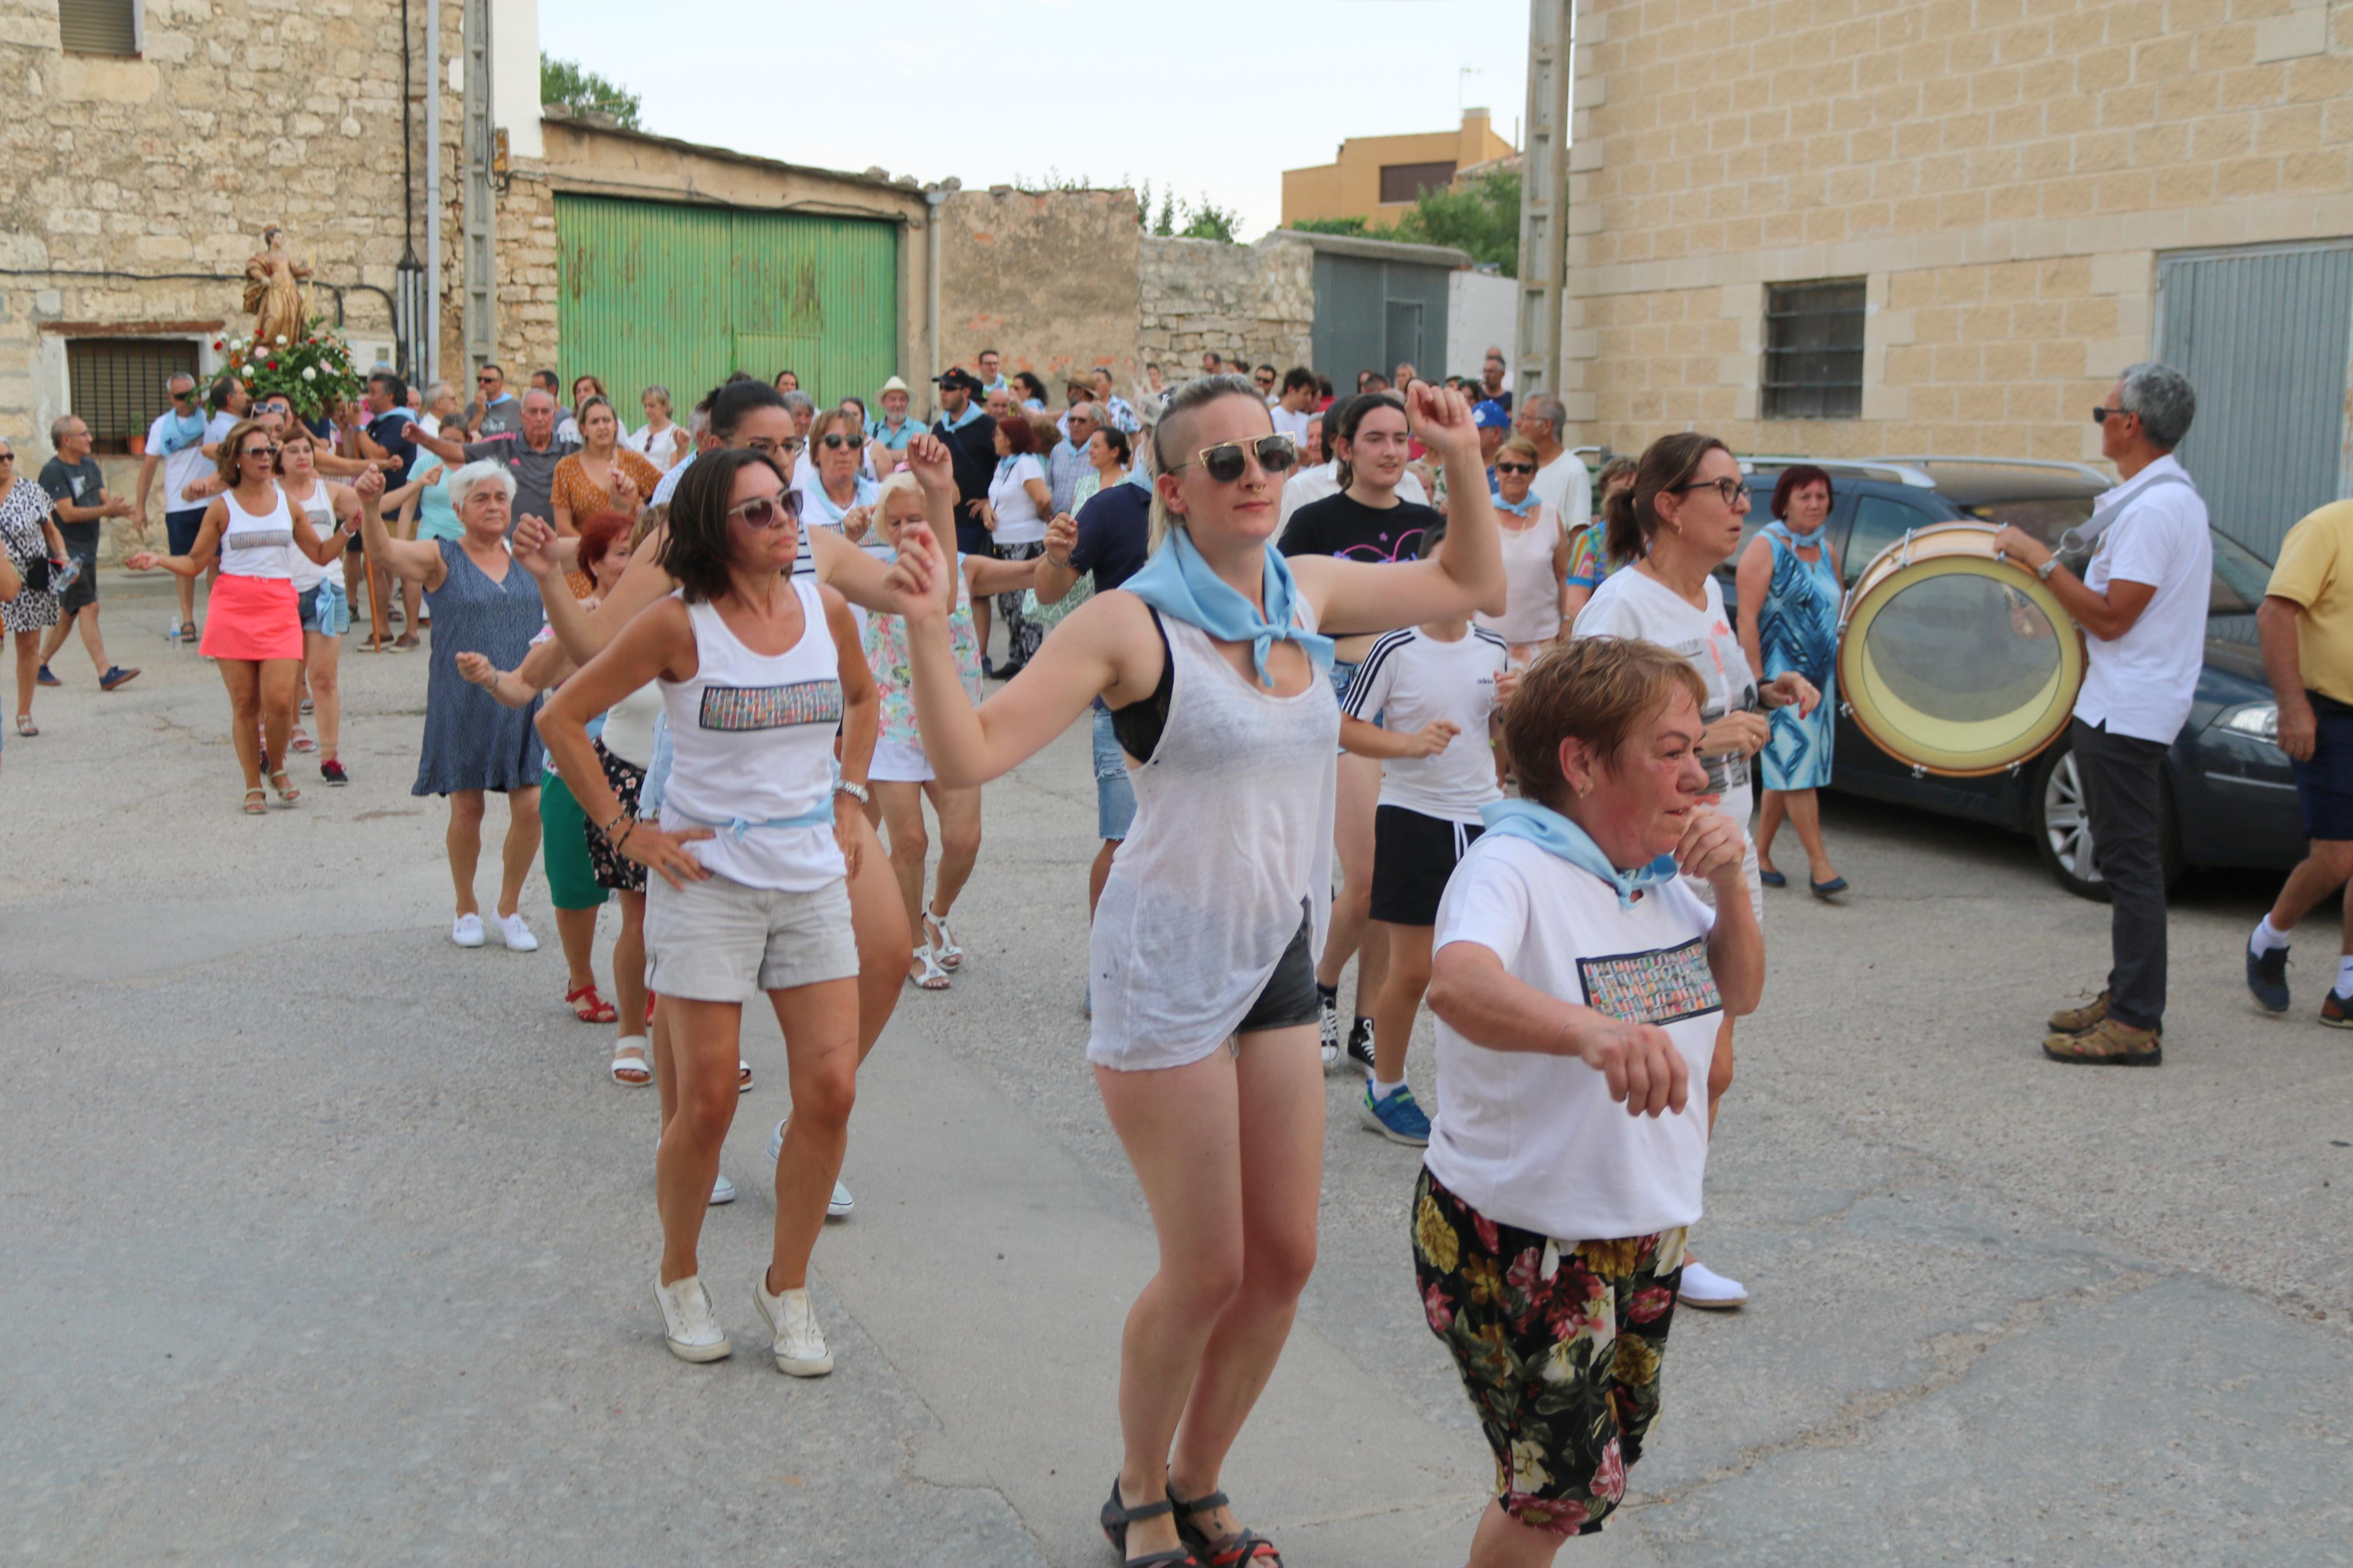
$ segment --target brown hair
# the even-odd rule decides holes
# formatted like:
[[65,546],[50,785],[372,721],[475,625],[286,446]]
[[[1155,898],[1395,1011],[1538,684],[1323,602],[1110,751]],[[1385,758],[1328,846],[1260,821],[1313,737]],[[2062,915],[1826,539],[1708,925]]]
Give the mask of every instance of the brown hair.
[[[236,423],[220,442],[216,464],[217,476],[223,484],[234,488],[239,481],[242,447],[247,437],[257,432],[269,436],[275,446],[279,438],[270,433],[268,424],[262,419],[248,417]],[[272,456],[271,471],[276,474],[280,469],[278,457]]]
[[1730,449],[1719,437],[1688,431],[1662,437],[1646,447],[1637,466],[1633,489],[1614,494],[1604,506],[1607,552],[1614,562],[1628,562],[1644,556],[1660,523],[1654,506],[1659,494],[1672,491],[1690,481],[1709,452],[1720,449],[1730,456]]
[[754,466],[764,466],[776,476],[783,489],[779,505],[791,500],[790,475],[767,455],[749,448],[722,447],[702,454],[686,472],[671,499],[668,530],[656,563],[678,583],[688,604],[713,601],[730,591],[732,551],[727,517],[737,472]]
[[1568,789],[1558,761],[1561,742],[1574,737],[1600,757],[1613,758],[1641,721],[1665,705],[1679,689],[1704,706],[1706,687],[1686,659],[1664,647],[1639,639],[1597,637],[1563,641],[1538,657],[1524,672],[1502,715],[1504,737],[1524,795],[1556,811]]
[[1830,497],[1836,498],[1830,474],[1816,465],[1802,463],[1793,465],[1782,473],[1775,485],[1769,510],[1775,519],[1786,521],[1788,504],[1797,492],[1814,483],[1820,483]]

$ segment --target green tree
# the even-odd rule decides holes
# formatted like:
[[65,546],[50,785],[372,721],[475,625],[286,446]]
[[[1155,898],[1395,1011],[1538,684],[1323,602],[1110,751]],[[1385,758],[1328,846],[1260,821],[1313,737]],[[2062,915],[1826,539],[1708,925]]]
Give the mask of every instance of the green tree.
[[1176,219],[1176,204],[1172,193],[1164,193],[1159,215],[1153,227],[1153,233],[1158,237],[1169,237],[1175,233]]
[[1500,170],[1476,176],[1463,184],[1427,190],[1390,233],[1399,240],[1454,247],[1469,253],[1476,263],[1497,265],[1505,277],[1517,276],[1522,178],[1516,171]]
[[1282,226],[1295,231],[1365,237],[1368,232],[1367,220],[1360,216],[1300,219]]
[[1187,205],[1186,225],[1177,231],[1178,237],[1236,243],[1241,220],[1239,211],[1220,207],[1204,194],[1197,203]]
[[541,101],[564,105],[572,110],[610,114],[624,129],[642,130],[639,121],[640,97],[572,60],[552,58],[543,50],[541,55]]

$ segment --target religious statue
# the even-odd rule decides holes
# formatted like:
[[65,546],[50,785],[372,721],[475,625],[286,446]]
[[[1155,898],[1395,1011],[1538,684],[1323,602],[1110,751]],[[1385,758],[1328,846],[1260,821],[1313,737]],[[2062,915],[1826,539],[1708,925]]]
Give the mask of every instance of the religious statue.
[[245,310],[255,313],[255,343],[263,348],[301,341],[309,313],[301,281],[311,277],[312,269],[286,252],[283,229],[274,225],[263,230],[264,250],[248,258],[245,270],[247,280],[243,304]]

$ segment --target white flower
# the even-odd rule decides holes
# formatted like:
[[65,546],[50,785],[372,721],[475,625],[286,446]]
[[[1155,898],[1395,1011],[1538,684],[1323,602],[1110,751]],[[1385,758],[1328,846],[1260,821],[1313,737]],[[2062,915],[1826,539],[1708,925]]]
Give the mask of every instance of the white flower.
[[302,379],[306,382],[315,381],[316,377],[315,367],[304,367],[301,373]]
[[250,380],[254,374],[253,368],[249,363],[240,367],[241,374],[245,379]]
[[276,336],[275,342],[277,345],[282,347],[287,345],[289,341],[285,334],[281,333]]

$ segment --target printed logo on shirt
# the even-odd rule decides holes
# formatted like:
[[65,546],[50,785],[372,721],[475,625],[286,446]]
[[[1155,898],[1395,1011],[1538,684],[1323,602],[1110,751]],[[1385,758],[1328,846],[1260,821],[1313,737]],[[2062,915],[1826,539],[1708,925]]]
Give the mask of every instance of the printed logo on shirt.
[[[1719,798],[1728,791],[1747,785],[1751,781],[1750,762],[1747,756],[1735,752],[1703,754],[1700,760],[1709,774],[1705,798]],[[1672,650],[1704,672],[1703,658],[1714,663],[1728,687],[1731,682],[1714,640],[1689,640],[1674,645]],[[1745,661],[1741,667],[1742,679],[1747,683],[1742,687],[1736,711],[1755,711],[1761,709],[1754,681],[1748,678]],[[1714,700],[1712,692],[1710,701],[1703,706],[1701,716],[1704,727],[1726,715],[1726,707]],[[1730,636],[1728,629],[1719,621],[1713,629],[1720,636]]]
[[1614,1017],[1639,1024],[1664,1025],[1722,1009],[1721,997],[1706,961],[1704,938],[1695,937],[1677,948],[1578,960],[1579,977],[1588,1006]]
[[222,537],[223,543],[229,549],[283,547],[292,543],[291,529],[282,530],[251,530],[225,533]]
[[699,712],[699,727],[706,731],[744,732],[807,724],[839,725],[845,712],[841,687],[837,678],[765,688],[706,687]]

